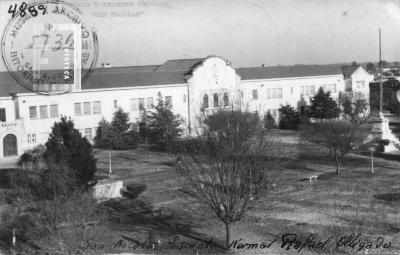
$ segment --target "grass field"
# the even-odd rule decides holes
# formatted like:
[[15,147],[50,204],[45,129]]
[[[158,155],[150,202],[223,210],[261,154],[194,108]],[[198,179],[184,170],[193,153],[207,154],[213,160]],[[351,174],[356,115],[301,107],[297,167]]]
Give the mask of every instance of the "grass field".
[[[229,253],[238,254],[319,254],[323,253],[364,254],[366,247],[370,248],[368,254],[386,254],[400,252],[400,202],[386,201],[374,198],[375,195],[386,193],[400,193],[400,162],[381,159],[375,159],[375,174],[370,173],[371,163],[369,157],[350,155],[343,164],[342,173],[338,176],[334,174],[335,164],[319,149],[310,145],[299,144],[294,132],[280,132],[281,143],[287,148],[287,152],[292,159],[290,164],[279,173],[276,189],[252,207],[243,220],[232,226],[232,241],[237,240],[236,246],[232,247]],[[135,150],[125,151],[112,151],[112,162],[113,178],[123,180],[124,184],[133,183],[145,183],[148,189],[140,195],[136,202],[123,199],[119,201],[124,207],[119,216],[119,223],[113,227],[113,241],[114,245],[123,236],[143,240],[152,235],[161,241],[160,250],[136,249],[115,245],[112,250],[116,252],[129,251],[136,253],[182,254],[221,253],[220,249],[200,246],[202,240],[212,240],[221,243],[225,236],[223,225],[200,205],[190,201],[186,194],[181,191],[181,178],[171,167],[177,155],[149,150],[143,146]],[[97,150],[95,155],[98,159],[99,176],[107,176],[109,168],[109,156],[108,151]],[[157,208],[164,208],[167,217],[157,222],[142,217]],[[319,175],[317,181],[300,180],[315,173]],[[289,244],[295,237],[297,241],[287,250]],[[314,249],[306,248],[314,241]],[[179,240],[173,238],[177,234],[181,234]],[[282,249],[283,237],[287,243]],[[308,244],[301,248],[305,242],[308,237]],[[141,214],[137,214],[137,210],[142,210]]]

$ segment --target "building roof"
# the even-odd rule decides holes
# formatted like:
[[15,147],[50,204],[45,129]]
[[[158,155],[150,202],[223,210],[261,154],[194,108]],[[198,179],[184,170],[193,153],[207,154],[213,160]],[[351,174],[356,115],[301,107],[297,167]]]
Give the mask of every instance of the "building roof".
[[345,78],[349,77],[361,66],[359,65],[351,65],[349,66],[342,66],[342,71]]
[[6,97],[11,95],[12,94],[24,93],[28,93],[31,91],[24,87],[19,84],[12,76],[9,72],[0,72],[0,97]]
[[183,71],[188,72],[192,70],[195,66],[202,62],[205,58],[195,58],[193,59],[185,59],[169,60],[167,61],[155,70],[156,72],[165,71]]
[[81,87],[82,90],[89,89],[102,89],[107,88],[130,87],[160,85],[185,84],[185,72],[179,71],[161,72],[163,71],[155,72],[127,72],[125,69],[124,72],[119,72],[117,67],[114,72],[108,73],[110,72],[104,73],[104,72],[95,70],[88,79]]
[[237,68],[236,71],[242,80],[265,79],[283,78],[300,77],[318,76],[333,75],[342,75],[341,64],[330,64],[328,65],[305,65],[283,66],[259,67],[255,67]]
[[[161,65],[133,66],[123,67],[116,67],[96,68],[85,83],[81,85],[83,90],[114,88],[159,85],[186,84],[186,78],[192,71],[195,67],[203,62],[206,58],[196,58],[194,59],[187,59],[169,60]],[[242,80],[265,79],[318,76],[333,75],[351,75],[359,66],[343,66],[340,64],[331,64],[329,65],[306,65],[284,66],[262,67],[253,67],[237,68],[236,71]],[[10,95],[10,93],[28,93],[32,91],[22,86],[7,72],[0,72],[0,97],[5,97]]]

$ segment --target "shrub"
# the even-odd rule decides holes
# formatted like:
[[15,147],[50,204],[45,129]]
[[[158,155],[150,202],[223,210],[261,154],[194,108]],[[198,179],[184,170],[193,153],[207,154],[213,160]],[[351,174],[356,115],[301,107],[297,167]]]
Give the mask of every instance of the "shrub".
[[129,122],[129,114],[119,108],[114,114],[112,122],[110,123],[103,119],[99,122],[97,132],[96,130],[95,145],[96,147],[106,149],[123,150],[136,148],[140,140],[139,134],[136,130],[131,128],[133,124]]
[[263,119],[264,127],[268,129],[275,128],[277,127],[276,122],[272,115],[268,112],[264,115]]
[[310,99],[311,106],[310,107],[310,117],[322,120],[323,119],[329,119],[336,118],[339,116],[340,110],[335,100],[330,96],[330,92],[324,92],[324,90],[320,87],[316,95]]
[[88,188],[88,183],[94,176],[97,170],[96,165],[96,159],[94,158],[93,147],[87,139],[81,136],[80,132],[74,128],[74,124],[72,120],[62,115],[60,122],[56,122],[52,128],[52,131],[48,140],[45,145],[46,149],[44,155],[45,162],[50,167],[53,165],[64,165],[69,167],[77,180],[78,186],[84,186]]
[[98,128],[96,130],[96,135],[94,139],[94,146],[98,148],[111,148],[112,146],[113,133],[111,124],[103,118],[98,124]]
[[181,126],[183,122],[182,118],[178,115],[174,114],[171,110],[171,105],[163,101],[161,94],[160,92],[158,95],[158,103],[155,108],[155,112],[149,112],[147,119],[147,125],[146,132],[149,136],[151,142],[157,144],[160,149],[168,149],[181,137],[183,130],[180,126]]
[[17,164],[19,167],[26,168],[31,168],[31,169],[35,168],[35,166],[39,167],[43,167],[45,163],[44,160],[44,155],[46,148],[44,145],[39,145],[35,147],[34,148],[24,152],[19,158]]
[[279,109],[279,128],[282,129],[297,129],[301,122],[300,115],[292,106],[288,105],[284,106],[280,106],[282,107]]

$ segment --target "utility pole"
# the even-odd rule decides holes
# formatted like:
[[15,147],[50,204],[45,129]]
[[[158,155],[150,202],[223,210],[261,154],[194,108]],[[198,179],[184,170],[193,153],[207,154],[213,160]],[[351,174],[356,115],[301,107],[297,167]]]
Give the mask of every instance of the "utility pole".
[[111,150],[109,147],[109,174],[110,178],[112,174],[112,163],[111,154]]
[[383,91],[382,74],[382,61],[381,44],[381,30],[379,27],[379,61],[378,65],[379,69],[379,74],[380,92],[380,106],[379,104],[380,113],[384,112],[383,111]]

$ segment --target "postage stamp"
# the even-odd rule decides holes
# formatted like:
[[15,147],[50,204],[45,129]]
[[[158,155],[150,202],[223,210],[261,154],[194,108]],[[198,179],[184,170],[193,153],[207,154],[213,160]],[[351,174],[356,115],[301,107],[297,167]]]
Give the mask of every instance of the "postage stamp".
[[96,65],[98,54],[98,38],[95,29],[84,22],[80,11],[77,7],[70,3],[58,0],[47,0],[29,3],[11,4],[8,13],[12,16],[4,31],[1,42],[2,58],[7,69],[13,77],[19,84],[32,91],[45,94],[52,93],[64,93],[74,90],[80,90],[81,84],[86,81]]

